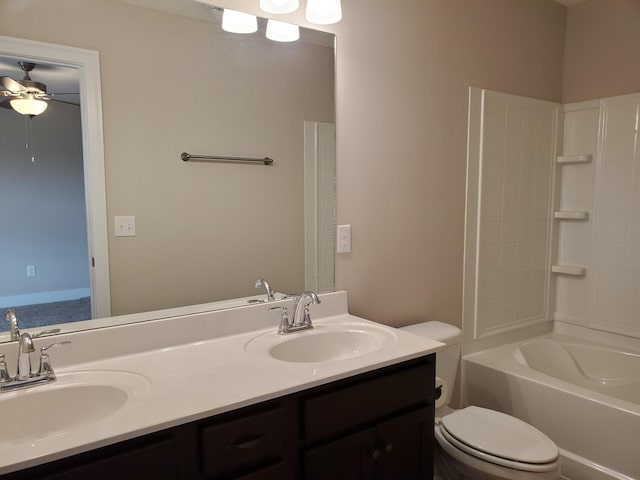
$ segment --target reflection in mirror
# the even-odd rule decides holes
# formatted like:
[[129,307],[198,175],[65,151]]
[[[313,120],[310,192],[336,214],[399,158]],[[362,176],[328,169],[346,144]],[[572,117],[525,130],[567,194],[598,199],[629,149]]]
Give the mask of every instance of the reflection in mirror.
[[[333,35],[302,29],[299,42],[282,43],[265,40],[263,20],[257,33],[249,35],[230,34],[220,29],[220,13],[190,0],[162,2],[171,12],[142,7],[146,0],[115,1],[49,0],[23,3],[5,2],[0,7],[4,35],[98,51],[100,55],[108,231],[110,306],[113,315],[136,314],[116,321],[135,321],[185,310],[154,311],[214,302],[243,297],[266,296],[254,287],[257,278],[266,278],[277,293],[297,293],[307,288],[325,292],[333,289],[335,145],[334,110],[334,56]],[[273,157],[273,166],[180,161],[181,152],[202,155]],[[36,264],[36,281],[48,274],[44,263],[24,257],[6,276],[26,277],[26,265]],[[135,236],[115,237],[115,217],[135,217]],[[0,291],[0,297],[22,294],[18,290]],[[84,324],[88,327],[105,324],[96,320]],[[308,199],[323,198],[323,202],[310,205]],[[318,246],[314,249],[305,248],[305,240]],[[47,244],[47,236],[34,243]]]

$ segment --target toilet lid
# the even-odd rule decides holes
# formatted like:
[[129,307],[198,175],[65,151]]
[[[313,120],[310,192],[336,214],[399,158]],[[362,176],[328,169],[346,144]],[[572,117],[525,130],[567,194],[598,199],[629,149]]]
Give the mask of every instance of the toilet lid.
[[474,450],[497,457],[517,462],[532,464],[544,464],[553,462],[558,458],[559,452],[557,447],[551,439],[529,424],[507,414],[475,406],[471,406],[442,417],[441,425],[447,433],[460,442],[459,447],[474,456]]

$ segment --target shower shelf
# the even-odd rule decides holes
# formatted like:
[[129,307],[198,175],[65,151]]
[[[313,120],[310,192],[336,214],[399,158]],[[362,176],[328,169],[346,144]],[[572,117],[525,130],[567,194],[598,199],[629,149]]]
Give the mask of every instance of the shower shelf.
[[567,155],[562,155],[557,157],[557,163],[560,164],[587,163],[591,162],[593,158],[593,154],[569,154]]
[[581,266],[559,265],[553,265],[551,269],[552,273],[564,275],[577,276],[586,276],[586,268]]
[[589,220],[589,211],[564,211],[560,210],[554,212],[554,218],[562,220]]

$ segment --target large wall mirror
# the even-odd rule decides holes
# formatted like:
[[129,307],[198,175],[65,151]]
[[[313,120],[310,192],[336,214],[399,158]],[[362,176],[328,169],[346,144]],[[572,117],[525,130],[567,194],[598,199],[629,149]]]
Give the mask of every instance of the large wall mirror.
[[[98,51],[100,78],[86,78],[84,69],[77,69],[80,91],[88,80],[98,84],[102,111],[107,232],[92,232],[106,237],[110,315],[130,315],[131,321],[146,318],[142,313],[218,301],[224,307],[229,299],[261,295],[254,285],[257,278],[266,278],[277,292],[298,293],[308,287],[327,292],[333,289],[335,159],[334,40],[331,34],[301,28],[301,40],[288,44],[265,39],[265,20],[260,20],[258,33],[247,35],[230,34],[220,28],[221,12],[191,0],[146,1],[142,0],[36,0],[28,2],[10,1],[0,4],[0,20],[4,36]],[[67,153],[51,155],[44,150],[52,137],[59,144],[67,133],[45,130],[45,114],[51,121],[58,110],[68,109],[69,123],[82,126],[91,115],[70,100],[30,120],[36,159],[20,154],[21,140],[10,155],[0,144],[0,169],[9,155],[13,162],[26,162],[22,176],[39,169],[50,172],[57,171],[49,158],[67,157]],[[0,300],[31,294],[45,279],[62,274],[47,270],[52,263],[34,253],[22,255],[3,275],[11,280],[1,285]],[[181,152],[202,155],[274,158],[273,165],[181,161]],[[31,72],[32,79],[40,82],[59,68],[75,67],[49,58]],[[10,203],[3,203],[0,219],[15,227],[31,222]],[[115,236],[115,217],[135,217],[135,236]],[[11,117],[21,122],[11,130],[27,138],[26,119],[10,109],[0,109],[0,123]],[[3,49],[0,75],[22,76],[6,66],[22,58]],[[39,197],[43,189],[22,196],[42,212],[52,201]],[[85,270],[84,283],[39,288],[64,291],[90,287]],[[75,150],[83,148],[86,162],[92,159],[74,133]],[[59,196],[68,191],[64,183],[48,193]],[[46,245],[54,239],[40,234],[34,244]],[[3,265],[18,255],[3,250]],[[70,219],[66,230],[78,230],[78,222]],[[83,322],[86,328],[105,323]],[[77,172],[63,178],[88,176]]]

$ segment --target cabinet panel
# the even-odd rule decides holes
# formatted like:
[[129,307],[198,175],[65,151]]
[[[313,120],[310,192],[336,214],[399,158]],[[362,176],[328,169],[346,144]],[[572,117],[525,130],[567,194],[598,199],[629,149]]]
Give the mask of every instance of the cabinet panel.
[[369,429],[306,452],[304,460],[304,480],[364,480],[373,479],[373,448],[375,436],[375,429]]
[[276,480],[293,479],[296,477],[291,474],[291,468],[283,463],[281,463],[259,470],[235,479],[233,480]]
[[203,428],[201,432],[203,472],[208,478],[228,474],[241,469],[258,468],[269,463],[275,463],[281,460],[286,449],[285,426],[287,418],[284,408],[280,407],[268,411],[247,416],[223,423]]
[[49,480],[111,480],[115,479],[122,480],[138,480],[144,478],[151,478],[159,480],[173,480],[177,478],[177,464],[175,452],[175,443],[172,439],[156,443],[88,463],[53,474],[42,476],[38,475],[30,477]]
[[397,371],[393,373],[332,390],[307,399],[304,403],[305,440],[307,445],[327,439],[382,419],[391,413],[418,407],[434,402],[434,388],[435,360],[429,356],[410,368]]
[[432,478],[433,454],[433,410],[429,408],[423,408],[378,425],[376,433],[376,440],[380,453],[376,466],[376,480],[424,480]]

